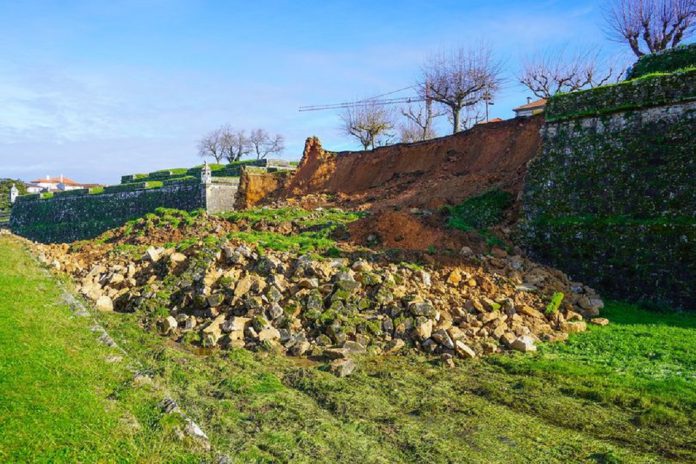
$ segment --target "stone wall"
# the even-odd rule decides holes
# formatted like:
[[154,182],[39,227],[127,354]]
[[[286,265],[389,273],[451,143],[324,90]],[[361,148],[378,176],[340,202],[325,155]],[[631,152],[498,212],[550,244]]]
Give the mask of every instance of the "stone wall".
[[231,211],[235,209],[235,203],[240,182],[239,177],[217,177],[212,179],[212,183],[205,186],[205,208],[208,213],[213,214],[227,211]]
[[162,207],[189,211],[203,209],[212,214],[234,210],[240,183],[240,177],[226,177],[221,174],[230,173],[238,176],[244,168],[263,170],[264,172],[294,170],[294,164],[283,160],[253,160],[211,167],[212,176],[203,184],[201,168],[163,170],[148,174],[123,176],[121,184],[100,188],[75,190],[63,192],[26,195],[21,195],[12,210],[10,225],[13,232],[33,240],[46,243],[68,242],[95,237],[108,229],[121,226],[126,222]]
[[[694,178],[696,167],[696,75],[693,71],[626,82],[609,88],[561,96],[551,100],[546,123],[542,130],[542,150],[529,166],[524,191],[524,221],[521,228],[523,240],[532,255],[565,271],[575,278],[591,284],[611,297],[645,301],[696,310],[696,185]],[[601,96],[611,95],[610,101]]]
[[205,190],[199,180],[167,183],[157,187],[133,187],[126,189],[100,192],[72,191],[54,195],[48,198],[43,198],[39,195],[30,195],[20,196],[12,209],[10,225],[13,232],[33,240],[46,243],[68,242],[95,237],[106,230],[123,225],[127,221],[154,211],[157,207],[175,208],[189,211],[204,208],[206,204]]

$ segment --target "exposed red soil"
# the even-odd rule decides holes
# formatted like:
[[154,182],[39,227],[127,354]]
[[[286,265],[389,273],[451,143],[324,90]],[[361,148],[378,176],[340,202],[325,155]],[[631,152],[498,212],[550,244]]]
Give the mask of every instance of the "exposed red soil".
[[[507,190],[518,199],[522,190],[527,164],[536,154],[540,146],[540,129],[543,122],[543,115],[480,125],[458,134],[418,143],[393,145],[369,151],[335,153],[324,150],[316,137],[307,138],[302,159],[296,173],[280,182],[271,174],[255,174],[242,182],[240,190],[246,206],[275,202],[299,206],[308,209],[320,206],[339,206],[351,209],[370,211],[370,216],[350,225],[351,242],[361,245],[376,245],[367,238],[376,238],[376,243],[383,248],[397,248],[405,250],[424,250],[430,247],[458,250],[465,244],[477,252],[486,246],[476,233],[465,233],[444,228],[445,219],[438,211],[442,206],[458,204],[467,199],[493,189]],[[501,226],[507,226],[516,222],[519,206],[517,200]]]
[[[410,213],[398,211],[382,211],[350,224],[349,228],[351,240],[358,244],[370,244],[370,236],[374,236],[377,245],[387,249],[424,250],[433,247],[440,249],[448,249],[458,251],[464,243],[480,242],[474,235],[454,230],[445,230],[440,225],[442,221],[438,216],[429,220]],[[478,245],[475,251],[480,251]]]
[[298,170],[283,193],[289,197],[301,197],[311,194],[333,194],[337,203],[375,210],[390,209],[395,206],[405,208],[416,207],[434,209],[447,204],[456,204],[467,198],[494,188],[501,188],[517,195],[521,190],[527,162],[537,153],[540,143],[539,132],[543,117],[532,117],[482,125],[461,133],[424,142],[383,147],[372,151],[333,153],[324,151],[317,138],[309,138]]

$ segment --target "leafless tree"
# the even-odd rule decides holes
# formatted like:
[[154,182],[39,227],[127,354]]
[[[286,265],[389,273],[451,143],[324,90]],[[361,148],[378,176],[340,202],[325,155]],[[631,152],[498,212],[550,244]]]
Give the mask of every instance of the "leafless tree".
[[199,155],[204,158],[213,157],[216,163],[220,163],[225,155],[221,142],[222,138],[222,129],[216,129],[211,131],[201,138],[198,144]]
[[[482,122],[486,121],[485,113],[485,109],[482,108],[482,104],[480,102],[479,104],[465,107],[460,114],[459,118],[460,120],[460,130],[467,130]],[[448,119],[452,124],[452,115],[448,115]]]
[[693,33],[696,22],[696,0],[612,0],[607,2],[605,17],[609,36],[617,41],[627,43],[636,56],[640,57],[647,53],[652,53],[674,47]]
[[519,81],[529,89],[539,98],[548,98],[560,92],[568,92],[575,91],[585,88],[594,88],[619,79],[626,67],[613,65],[601,66],[598,53],[584,53],[578,52],[570,54],[563,50],[557,51],[548,51],[529,58],[524,61]]
[[239,161],[242,157],[251,153],[252,147],[249,139],[243,129],[235,129],[229,125],[226,125],[219,129],[220,131],[220,143],[222,152],[225,159],[230,163]]
[[252,150],[256,155],[257,159],[265,159],[268,155],[282,152],[284,148],[284,139],[282,135],[278,134],[272,137],[268,132],[263,129],[256,129],[251,131],[249,139],[249,143]]
[[400,138],[401,142],[413,142],[427,140],[437,136],[433,126],[433,120],[445,114],[445,113],[434,108],[431,102],[427,102],[422,105],[409,105],[400,109],[400,112],[407,120],[399,126]]
[[419,92],[423,98],[432,100],[439,103],[448,108],[453,126],[453,134],[461,130],[460,119],[460,114],[463,108],[475,105],[482,101],[486,94],[493,95],[501,83],[500,75],[501,69],[500,63],[495,60],[491,49],[484,45],[467,49],[460,48],[448,53],[431,56],[423,67],[422,77],[419,86]]
[[368,100],[354,106],[346,108],[344,112],[341,116],[343,123],[342,129],[344,133],[358,139],[365,150],[388,143],[392,135],[388,133],[394,126],[392,114],[391,110],[382,105]]

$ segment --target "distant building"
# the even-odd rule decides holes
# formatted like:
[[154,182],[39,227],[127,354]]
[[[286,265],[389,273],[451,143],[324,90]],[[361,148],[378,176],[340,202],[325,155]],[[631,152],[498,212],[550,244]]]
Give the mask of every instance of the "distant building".
[[547,99],[540,99],[535,101],[531,101],[531,98],[528,98],[528,103],[512,110],[516,113],[516,117],[530,117],[534,115],[539,114],[544,112],[547,101]]
[[46,176],[46,178],[33,180],[31,183],[26,184],[27,190],[29,193],[52,192],[74,190],[99,186],[99,184],[87,184],[79,183],[62,175],[55,177]]

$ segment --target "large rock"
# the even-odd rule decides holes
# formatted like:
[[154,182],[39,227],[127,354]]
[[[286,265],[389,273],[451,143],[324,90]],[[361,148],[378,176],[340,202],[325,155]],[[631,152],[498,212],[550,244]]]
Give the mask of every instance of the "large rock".
[[103,295],[96,300],[95,306],[97,310],[106,312],[110,312],[114,310],[114,305],[112,300],[109,296]]
[[476,354],[474,350],[466,344],[460,340],[455,341],[455,350],[458,355],[464,358],[472,359],[476,357]]
[[280,332],[275,327],[269,326],[259,331],[258,335],[258,339],[260,342],[269,341],[275,341],[280,339]]
[[421,340],[425,340],[431,337],[433,326],[433,322],[432,320],[419,317],[416,323],[415,330],[416,336]]
[[161,248],[153,247],[152,246],[147,249],[143,258],[153,263],[157,263],[161,258],[165,248]]
[[533,352],[537,350],[537,348],[532,337],[527,335],[521,336],[516,338],[509,346],[514,350],[524,352]]
[[239,331],[243,332],[250,323],[252,318],[242,317],[234,317],[229,320],[224,322],[222,326],[222,332],[232,332]]
[[175,252],[170,255],[170,262],[175,265],[177,265],[186,261],[187,259],[186,255],[183,254],[178,252]]
[[345,348],[328,348],[323,351],[325,356],[331,359],[342,359],[347,358],[350,354],[349,350]]
[[157,326],[159,332],[163,335],[167,335],[174,331],[177,328],[178,324],[175,318],[169,315],[168,317],[158,321]]
[[440,329],[432,332],[432,338],[438,343],[448,349],[454,349],[455,347],[454,341],[452,339],[449,335],[446,330]]
[[397,338],[388,342],[385,347],[385,353],[389,354],[393,354],[398,352],[404,348],[405,346],[405,342],[401,339]]
[[330,371],[339,377],[345,377],[352,374],[356,370],[356,365],[354,361],[350,359],[339,359],[332,362],[330,366]]
[[202,330],[203,340],[204,346],[215,346],[222,335],[222,325],[225,321],[226,316],[225,314],[221,314],[214,319],[211,323]]

